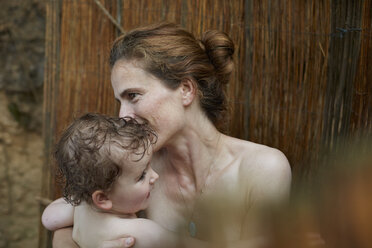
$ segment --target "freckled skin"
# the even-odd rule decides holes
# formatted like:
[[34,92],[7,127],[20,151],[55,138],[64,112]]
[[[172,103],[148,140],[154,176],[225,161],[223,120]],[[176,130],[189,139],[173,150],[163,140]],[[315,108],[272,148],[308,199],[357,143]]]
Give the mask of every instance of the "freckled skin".
[[155,147],[160,147],[164,146],[166,142],[170,140],[172,135],[181,128],[185,118],[184,109],[181,102],[179,89],[168,89],[160,80],[146,72],[133,62],[130,63],[120,60],[115,63],[112,72],[111,79],[115,97],[121,104],[119,115],[121,117],[129,116],[141,120],[146,120],[158,135],[158,140]]

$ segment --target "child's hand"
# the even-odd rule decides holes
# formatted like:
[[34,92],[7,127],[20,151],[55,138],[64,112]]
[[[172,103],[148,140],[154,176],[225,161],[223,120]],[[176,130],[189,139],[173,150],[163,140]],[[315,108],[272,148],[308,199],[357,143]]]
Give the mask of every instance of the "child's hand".
[[74,207],[63,199],[59,198],[47,206],[42,215],[42,222],[45,228],[51,231],[55,231],[55,230],[71,226],[73,225],[73,223]]
[[128,237],[124,238],[121,238],[116,240],[108,241],[103,242],[102,247],[103,248],[121,248],[132,247],[135,243],[135,241],[133,237]]

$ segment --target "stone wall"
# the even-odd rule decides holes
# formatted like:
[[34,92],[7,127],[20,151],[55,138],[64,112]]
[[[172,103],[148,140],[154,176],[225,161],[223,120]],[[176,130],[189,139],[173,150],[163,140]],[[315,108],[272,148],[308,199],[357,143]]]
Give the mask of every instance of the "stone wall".
[[40,195],[41,185],[41,171],[43,160],[43,143],[41,135],[42,129],[42,95],[45,29],[45,2],[40,0],[2,0],[0,11],[0,136],[0,248],[11,247],[38,247],[39,215],[39,204],[36,198]]
[[40,133],[26,130],[19,124],[14,119],[8,110],[9,100],[4,92],[0,92],[0,130],[0,220],[0,247],[37,247],[39,222],[39,205],[36,198],[40,193],[41,181],[41,169],[42,163],[43,145]]

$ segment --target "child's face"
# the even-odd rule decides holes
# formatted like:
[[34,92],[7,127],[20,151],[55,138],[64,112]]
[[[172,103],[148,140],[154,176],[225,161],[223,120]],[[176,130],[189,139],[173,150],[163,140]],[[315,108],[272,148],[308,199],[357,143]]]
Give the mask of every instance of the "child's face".
[[131,214],[147,208],[149,204],[150,193],[154,186],[155,181],[159,178],[158,174],[151,168],[150,163],[152,152],[150,147],[141,160],[137,161],[140,157],[139,155],[131,154],[128,156],[120,156],[121,158],[118,163],[122,166],[122,173],[114,183],[113,188],[108,194],[109,199],[112,201],[112,211],[124,214]]

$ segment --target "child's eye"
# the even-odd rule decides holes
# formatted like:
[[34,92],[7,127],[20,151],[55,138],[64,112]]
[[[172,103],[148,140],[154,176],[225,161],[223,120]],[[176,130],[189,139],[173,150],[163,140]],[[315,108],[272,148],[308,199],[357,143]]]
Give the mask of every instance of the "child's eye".
[[146,176],[146,171],[143,171],[142,175],[140,176],[139,181],[142,181]]

